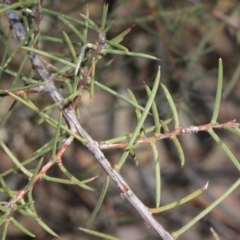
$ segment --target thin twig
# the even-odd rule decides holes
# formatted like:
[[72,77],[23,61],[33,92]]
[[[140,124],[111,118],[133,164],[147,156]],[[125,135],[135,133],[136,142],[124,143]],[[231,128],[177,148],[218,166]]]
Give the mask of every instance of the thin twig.
[[[226,122],[221,124],[217,123],[209,123],[204,125],[196,126],[192,126],[194,125],[184,128],[179,128],[172,130],[174,131],[163,133],[162,135],[161,133],[159,137],[152,136],[154,137],[141,137],[137,139],[135,144],[151,143],[162,139],[170,138],[173,136],[182,135],[188,133],[196,133],[202,131],[208,131],[212,129],[221,129],[225,127],[238,128],[240,124],[236,122],[235,118],[234,120]],[[102,150],[105,149],[118,149],[125,148],[127,147],[129,143],[125,141],[126,142],[114,143],[105,143],[99,144],[99,145]]]

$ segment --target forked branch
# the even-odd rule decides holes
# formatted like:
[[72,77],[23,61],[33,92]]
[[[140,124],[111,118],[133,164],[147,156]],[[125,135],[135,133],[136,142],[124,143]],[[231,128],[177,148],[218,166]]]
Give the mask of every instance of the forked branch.
[[[133,192],[118,172],[111,165],[108,160],[100,149],[98,142],[94,141],[91,137],[82,127],[79,122],[75,113],[75,104],[71,104],[66,107],[62,105],[58,105],[59,111],[61,111],[66,122],[68,126],[71,131],[78,134],[86,140],[87,142],[86,146],[93,154],[99,163],[119,188],[121,192],[121,196],[127,199],[133,207],[137,210],[148,226],[154,229],[159,235],[162,239],[167,240],[172,240],[173,238],[155,219],[152,215],[149,210],[139,199]],[[48,93],[54,102],[61,102],[63,99],[63,97],[55,86],[53,77],[47,70],[44,66],[39,56],[33,52],[29,54],[32,66],[35,71],[45,83],[45,88],[48,89]],[[16,13],[12,10],[8,10],[6,13],[9,20],[12,26],[19,41],[22,41],[26,36],[26,32]],[[11,207],[23,198],[27,191],[23,190],[11,201],[10,207]],[[49,165],[43,167],[37,175],[35,180],[32,182],[34,183],[38,180],[39,176],[48,170],[52,166],[49,162]],[[68,139],[68,143],[63,146],[56,155],[60,154],[61,155],[67,147],[72,143],[73,137]],[[3,1],[8,4],[11,4],[9,0]]]

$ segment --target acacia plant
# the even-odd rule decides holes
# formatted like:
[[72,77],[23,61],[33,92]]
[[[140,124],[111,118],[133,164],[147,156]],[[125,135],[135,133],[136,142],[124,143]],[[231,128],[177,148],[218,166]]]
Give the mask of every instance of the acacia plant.
[[[225,129],[239,136],[239,125],[234,119],[222,124],[217,122],[221,99],[223,72],[222,60],[219,59],[216,96],[211,120],[205,125],[192,125],[183,128],[180,123],[176,107],[170,92],[165,85],[160,82],[161,68],[156,69],[155,80],[151,86],[144,85],[148,99],[144,106],[139,104],[134,92],[128,89],[129,97],[120,94],[110,87],[97,80],[104,70],[111,67],[112,59],[108,60],[101,64],[101,60],[113,55],[123,55],[136,58],[152,59],[160,63],[158,57],[141,53],[132,52],[122,45],[123,38],[130,32],[131,27],[111,39],[105,37],[115,23],[107,21],[108,5],[103,5],[102,19],[100,25],[90,19],[88,9],[86,14],[81,14],[81,19],[69,17],[42,7],[40,0],[19,1],[13,4],[8,0],[2,0],[0,14],[6,14],[9,24],[9,38],[4,43],[4,52],[0,68],[1,73],[0,77],[1,81],[7,76],[11,76],[8,88],[1,89],[2,104],[5,98],[13,99],[12,104],[8,106],[7,114],[1,118],[0,126],[3,130],[10,120],[14,110],[18,105],[37,115],[39,125],[46,124],[51,128],[54,133],[51,139],[43,145],[38,147],[27,159],[18,159],[11,148],[4,139],[0,139],[0,145],[2,150],[14,165],[0,173],[0,192],[8,197],[8,202],[2,201],[0,205],[1,212],[0,223],[2,227],[2,240],[7,238],[9,225],[13,224],[27,235],[34,237],[33,229],[28,229],[18,221],[16,216],[23,215],[34,220],[50,234],[57,237],[57,234],[38,216],[33,191],[40,180],[69,185],[75,185],[87,192],[94,190],[90,186],[91,182],[96,180],[96,176],[82,180],[70,173],[65,165],[63,158],[68,148],[76,141],[80,142],[94,157],[97,162],[104,170],[106,176],[101,193],[89,221],[93,221],[102,205],[104,198],[108,193],[109,182],[113,181],[118,189],[123,201],[128,201],[141,217],[144,222],[164,240],[177,238],[211,210],[235,189],[240,183],[239,179],[220,197],[188,223],[177,230],[166,229],[155,219],[154,214],[159,214],[163,211],[173,208],[193,199],[207,189],[207,184],[190,195],[164,206],[160,205],[161,195],[161,182],[160,161],[161,155],[156,146],[156,142],[165,139],[170,139],[177,149],[181,166],[184,167],[185,157],[177,136],[207,131],[226,153],[236,168],[240,171],[240,165],[236,158],[216,134],[215,129]],[[98,141],[83,127],[79,110],[82,95],[87,92],[93,105],[96,89],[100,89],[126,103],[135,110],[137,123],[131,133],[108,140]],[[124,171],[123,167],[130,155],[138,164],[136,148],[144,143],[152,148],[155,170],[155,208],[148,207],[139,198],[137,192],[133,192],[122,175]],[[56,16],[59,21],[78,37],[77,41],[72,41],[67,32],[62,30],[62,38],[41,35],[40,27],[42,19],[47,15]],[[160,119],[158,107],[155,100],[160,88],[165,95],[171,117],[166,119]],[[11,189],[6,179],[15,172],[23,174],[28,181],[21,189]],[[51,41],[68,47],[69,54],[60,53],[52,53],[41,48],[41,41]],[[113,149],[118,149],[122,151],[119,160],[113,165],[103,152]],[[31,98],[35,94],[48,95],[47,105],[43,108]],[[118,238],[85,228],[80,228],[83,232],[106,239],[116,239]],[[59,178],[48,175],[48,171],[56,165],[66,178]],[[16,71],[11,67],[11,63],[16,57],[21,57],[21,62]],[[93,41],[89,41],[89,32],[95,32],[97,37]],[[153,125],[146,127],[145,122],[147,118],[152,119]],[[12,47],[14,35],[18,42]],[[26,110],[22,110],[22,114],[27,114]]]

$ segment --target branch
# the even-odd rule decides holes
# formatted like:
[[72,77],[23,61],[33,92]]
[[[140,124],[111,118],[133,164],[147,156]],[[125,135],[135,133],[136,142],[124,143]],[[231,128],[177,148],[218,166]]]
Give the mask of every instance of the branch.
[[[89,135],[82,127],[79,123],[76,116],[74,106],[70,104],[66,109],[63,105],[58,106],[59,110],[63,112],[63,116],[71,131],[75,132],[81,135],[87,142],[86,147],[92,152],[99,163],[114,182],[119,188],[121,192],[121,196],[127,199],[133,207],[137,210],[148,226],[153,228],[159,235],[162,239],[167,240],[173,240],[173,238],[155,219],[152,215],[149,210],[139,199],[133,192],[121,176],[111,165],[100,149],[99,144],[90,137]],[[48,93],[54,102],[59,102],[64,99],[55,86],[54,81],[52,76],[46,69],[41,61],[40,57],[34,53],[30,53],[29,56],[31,60],[33,68],[39,75],[44,82],[49,91]],[[6,13],[9,20],[14,30],[19,41],[22,41],[26,35],[25,30],[14,10],[8,10]],[[12,203],[16,203],[23,198],[26,193],[24,189]],[[10,0],[7,0],[4,2],[10,4]],[[50,163],[46,167],[51,167]],[[70,144],[73,138],[69,143]]]
[[[150,143],[163,139],[170,138],[173,136],[182,135],[188,133],[196,133],[202,131],[208,131],[212,129],[221,129],[225,127],[238,128],[239,128],[240,124],[236,122],[235,118],[234,120],[226,122],[221,124],[217,123],[209,123],[204,125],[196,126],[191,126],[184,128],[177,128],[170,132],[167,132],[162,134],[161,133],[159,137],[148,137],[150,138],[144,137],[140,137],[140,138],[136,140],[136,144]],[[100,144],[100,148],[103,149],[116,149],[125,148],[127,147],[129,143],[128,142],[112,143],[106,143],[108,142]]]

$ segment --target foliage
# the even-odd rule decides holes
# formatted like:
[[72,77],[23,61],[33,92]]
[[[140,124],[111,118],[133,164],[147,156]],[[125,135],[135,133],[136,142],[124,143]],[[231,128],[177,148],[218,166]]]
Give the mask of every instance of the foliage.
[[[240,171],[240,164],[235,154],[224,141],[219,133],[218,129],[223,129],[240,137],[239,125],[236,120],[228,119],[222,123],[218,123],[223,93],[226,98],[236,82],[236,71],[232,79],[223,92],[223,65],[221,57],[218,62],[218,73],[213,72],[217,83],[215,87],[216,93],[212,106],[212,114],[207,123],[201,123],[193,109],[192,104],[179,98],[179,92],[174,89],[174,84],[184,92],[194,95],[193,90],[197,80],[193,79],[185,83],[181,82],[176,84],[178,77],[177,64],[192,68],[196,67],[199,57],[213,50],[213,47],[206,48],[215,24],[213,23],[202,37],[194,53],[187,57],[167,41],[159,25],[163,20],[174,19],[169,23],[165,22],[168,33],[172,33],[193,16],[203,15],[207,11],[201,4],[169,11],[167,4],[164,12],[155,1],[150,1],[149,6],[151,13],[148,17],[125,19],[121,19],[128,27],[118,34],[113,35],[115,25],[108,13],[108,5],[103,5],[101,21],[90,18],[91,12],[86,7],[86,13],[76,17],[69,16],[42,6],[40,0],[27,0],[12,4],[8,1],[1,1],[0,13],[8,17],[2,23],[8,19],[11,24],[12,31],[6,31],[1,37],[1,41],[4,46],[0,68],[1,90],[1,105],[2,109],[7,98],[12,100],[5,108],[6,113],[1,119],[0,126],[3,131],[11,124],[25,131],[24,122],[31,119],[35,126],[32,130],[38,138],[45,140],[34,143],[29,154],[20,155],[11,140],[22,135],[12,128],[7,130],[9,137],[0,139],[1,153],[11,164],[0,172],[0,192],[4,194],[0,207],[2,214],[0,218],[2,229],[2,239],[6,239],[11,225],[19,229],[25,234],[32,237],[37,236],[33,229],[28,229],[20,220],[22,216],[33,220],[51,235],[57,237],[61,231],[56,231],[40,217],[37,208],[40,203],[36,201],[40,187],[43,182],[72,186],[76,186],[90,196],[97,187],[102,187],[88,220],[84,218],[79,229],[88,234],[106,239],[119,239],[108,234],[101,233],[98,229],[90,230],[82,227],[83,223],[88,225],[97,219],[100,211],[105,206],[104,202],[111,190],[110,179],[116,184],[120,193],[140,215],[145,223],[163,239],[173,239],[177,238],[198,222],[235,190],[240,184],[239,177],[225,191],[188,222],[183,223],[176,230],[170,222],[169,227],[164,227],[152,215],[188,204],[208,188],[208,181],[181,197],[176,196],[174,201],[162,204],[164,196],[162,190],[163,184],[161,166],[162,155],[158,143],[164,139],[168,139],[179,161],[178,168],[185,168],[186,156],[180,136],[184,138],[191,134],[206,132],[220,147],[229,159],[236,170]],[[99,133],[91,131],[91,121],[95,115],[90,117],[89,126],[85,120],[82,106],[86,100],[88,104],[97,104],[104,105],[104,99],[97,101],[99,92],[103,92],[123,104],[107,111],[120,112],[125,109],[135,113],[134,118],[135,123],[131,131],[102,140]],[[155,207],[146,206],[128,184],[124,173],[129,160],[133,159],[136,166],[141,166],[139,150],[144,151],[143,145],[151,149],[151,163],[154,168],[150,170],[155,180],[154,201]],[[133,28],[128,25],[133,21],[151,34],[152,30],[148,25],[149,18],[155,21],[157,31],[152,34],[158,34],[165,45],[165,58],[160,62],[158,57],[151,53],[130,51],[131,45],[126,48],[124,40]],[[134,60],[145,59],[144,64],[151,61],[155,73],[137,87],[127,88],[123,80],[111,79],[111,83],[107,81],[109,69],[119,64],[119,56],[123,56],[124,64],[132,66]],[[87,155],[81,154],[93,164],[83,171],[68,153],[72,146],[82,150],[87,148],[94,158],[94,164]],[[45,18],[55,19],[61,27],[61,36],[53,30],[46,33],[39,29]],[[183,127],[180,114],[181,106],[188,103],[186,116],[196,124]],[[12,188],[7,179],[17,181],[19,174],[26,184]],[[118,156],[113,161],[109,155],[112,150]],[[167,71],[172,72],[171,81],[166,80]],[[122,86],[127,89],[128,97],[121,92]],[[214,238],[219,239],[216,233],[212,228]],[[16,12],[21,14],[22,21],[17,17]],[[145,95],[145,102],[141,101],[141,95]],[[50,203],[45,199],[45,205],[50,207]],[[100,171],[98,166],[102,167],[106,174]],[[52,45],[48,48],[48,43],[53,43],[59,46]],[[179,56],[177,63],[173,55]],[[98,184],[95,180],[101,174]],[[206,73],[200,80],[206,77],[210,73]],[[99,121],[96,127],[102,128]],[[195,94],[197,99],[202,94]],[[25,135],[30,135],[27,128]],[[70,155],[74,156],[74,150]]]

